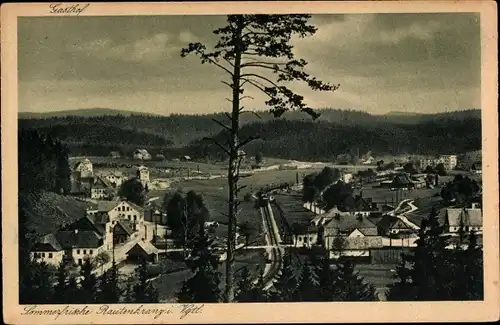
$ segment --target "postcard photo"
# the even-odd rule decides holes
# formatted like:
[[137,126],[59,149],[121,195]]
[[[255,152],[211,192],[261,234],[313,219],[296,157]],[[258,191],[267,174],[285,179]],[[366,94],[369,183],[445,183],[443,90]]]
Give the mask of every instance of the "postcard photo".
[[497,60],[496,5],[493,1],[433,2],[317,2],[315,7],[306,2],[130,3],[74,3],[10,4],[2,6],[2,210],[4,316],[8,323],[87,324],[309,322],[466,321],[494,320],[499,318]]

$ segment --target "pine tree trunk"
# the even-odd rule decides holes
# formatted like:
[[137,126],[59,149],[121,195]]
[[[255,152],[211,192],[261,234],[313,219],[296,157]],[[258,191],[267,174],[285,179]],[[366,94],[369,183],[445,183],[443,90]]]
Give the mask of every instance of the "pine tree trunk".
[[235,55],[232,88],[231,138],[231,142],[228,171],[229,206],[228,217],[229,218],[228,225],[227,250],[226,269],[226,277],[225,298],[226,302],[233,302],[235,289],[234,286],[234,250],[236,245],[235,238],[237,220],[238,202],[238,179],[239,175],[238,156],[238,146],[239,140],[238,136],[239,126],[240,102],[240,77],[241,53],[239,46],[242,29],[241,27],[242,23],[241,17],[239,17],[237,29],[235,36]]

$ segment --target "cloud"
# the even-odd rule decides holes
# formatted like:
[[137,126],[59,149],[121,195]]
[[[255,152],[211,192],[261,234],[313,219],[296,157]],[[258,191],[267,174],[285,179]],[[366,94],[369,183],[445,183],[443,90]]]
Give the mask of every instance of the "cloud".
[[197,39],[195,35],[189,31],[188,30],[184,30],[179,33],[178,38],[181,43],[191,43],[197,41]]
[[[225,75],[212,65],[202,64],[196,56],[180,58],[180,49],[191,42],[200,41],[209,47],[217,42],[217,37],[211,31],[225,24],[225,16],[139,16],[121,17],[44,18],[32,17],[19,19],[19,93],[22,106],[41,110],[62,107],[66,109],[92,105],[122,108],[139,105],[151,110],[158,110],[168,102],[168,112],[183,111],[198,112],[224,109],[227,105],[228,90],[219,82]],[[319,28],[313,38],[293,39],[294,53],[309,62],[306,71],[319,78],[340,85],[340,89],[333,93],[312,92],[303,85],[293,86],[312,107],[330,107],[357,108],[378,113],[394,109],[418,109],[429,112],[455,108],[479,107],[481,53],[479,20],[477,14],[455,13],[451,14],[366,14],[314,15],[311,22]],[[255,101],[246,101],[245,106],[263,108],[265,99],[250,89],[246,94],[256,97]]]
[[180,46],[170,40],[172,39],[167,33],[159,33],[151,37],[143,38],[130,43],[120,44],[114,44],[108,39],[98,39],[82,44],[78,44],[71,46],[72,49],[90,56],[94,56],[101,59],[108,59],[112,58],[121,60],[134,62],[155,61],[160,59],[169,57],[176,51],[180,50]]

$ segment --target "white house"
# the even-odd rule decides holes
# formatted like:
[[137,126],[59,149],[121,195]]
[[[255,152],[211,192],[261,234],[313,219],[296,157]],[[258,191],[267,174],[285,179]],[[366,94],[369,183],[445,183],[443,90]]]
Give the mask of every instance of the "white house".
[[293,245],[296,247],[306,247],[310,248],[314,245],[318,244],[318,236],[319,228],[313,224],[307,225],[297,224],[292,225],[293,241]]
[[76,163],[75,166],[74,170],[79,172],[82,173],[88,173],[92,174],[93,173],[93,169],[92,162],[88,159],[86,158]]
[[[100,201],[97,206],[87,210],[87,215],[93,217],[95,223],[100,224],[106,227],[105,232],[108,233],[112,233],[112,229],[117,223],[120,220],[126,221],[134,232],[139,232],[139,236],[144,234],[144,209],[133,203],[125,200],[120,201]],[[113,239],[112,236],[106,236],[106,242],[107,246],[112,247],[113,243]]]
[[109,184],[116,188],[120,187],[123,182],[125,179],[125,178],[122,172],[118,171],[112,171],[108,173],[104,175],[103,174],[103,178],[107,180]]
[[441,155],[440,157],[440,161],[441,159],[443,164],[446,170],[452,170],[457,164],[457,156],[455,155]]
[[483,228],[482,215],[482,209],[474,207],[472,208],[450,208],[446,209],[445,214],[445,219],[444,223],[445,227],[449,233],[458,233],[461,227],[465,233],[472,231],[478,232],[482,232]]
[[134,159],[146,160],[150,160],[151,158],[151,156],[149,152],[145,149],[136,149],[133,154]]
[[110,195],[109,190],[112,189],[112,185],[108,183],[106,179],[101,177],[96,177],[92,183],[91,184],[91,199],[97,199],[95,200],[105,199]]
[[150,183],[150,173],[148,168],[144,166],[139,166],[137,169],[137,177],[144,187],[145,186]]
[[328,221],[323,227],[323,233],[319,235],[324,238],[324,246],[330,251],[330,258],[337,258],[341,256],[362,257],[369,257],[371,249],[382,247],[382,237],[378,235],[378,231],[376,225],[368,219],[360,215],[337,215]]
[[[43,237],[41,241],[35,244],[30,256],[37,262],[43,261],[54,266],[60,265],[61,261],[66,260],[78,265],[82,265],[86,258],[94,258],[105,249],[104,240],[104,235],[98,229],[79,229],[79,226],[70,226],[53,234],[49,234]],[[75,224],[79,222],[78,220]]]

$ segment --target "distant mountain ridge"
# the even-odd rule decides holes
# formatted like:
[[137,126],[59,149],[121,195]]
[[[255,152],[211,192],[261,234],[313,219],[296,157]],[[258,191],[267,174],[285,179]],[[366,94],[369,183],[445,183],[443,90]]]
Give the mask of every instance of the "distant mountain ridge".
[[19,112],[18,116],[22,119],[47,118],[57,117],[74,116],[84,117],[107,116],[121,115],[126,116],[136,115],[159,116],[166,116],[164,115],[150,113],[131,111],[117,109],[105,108],[81,108],[83,109],[67,110],[44,112]]
[[[25,112],[19,112],[18,117],[22,119],[47,118],[56,117],[74,116],[83,117],[112,116],[120,115],[125,116],[138,115],[163,117],[178,116],[217,116],[223,114],[223,112],[200,114],[195,115],[178,113],[172,114],[161,114],[135,111],[107,108],[83,108],[79,109],[44,112],[35,112],[31,111]],[[480,117],[480,109],[473,109],[453,111],[442,113],[423,113],[417,112],[391,111],[385,114],[371,114],[362,110],[348,109],[322,108],[316,110],[324,116],[329,116],[331,112],[339,112],[337,111],[347,112],[352,114],[367,115],[380,118],[387,117],[427,117],[445,115],[458,115],[465,114],[467,115],[471,113]],[[302,119],[297,115],[303,115],[302,118],[306,118],[308,117],[300,112],[289,112],[283,118]],[[258,111],[257,113],[265,116],[267,111]]]
[[[174,114],[166,116],[108,109],[84,109],[76,115],[63,115],[64,111],[56,112],[61,116],[39,115],[32,117],[20,114],[19,129],[35,129],[53,136],[73,145],[74,152],[83,155],[92,148],[101,147],[95,154],[118,150],[126,146],[128,151],[138,147],[163,149],[188,147],[201,138],[217,135],[221,130],[221,126],[214,122],[214,119],[227,124],[229,118],[223,113],[200,115]],[[258,112],[260,118],[252,114],[242,114],[240,121],[242,128],[252,123],[252,129],[263,131],[261,135],[269,139],[275,136],[268,127],[272,124],[282,130],[285,138],[289,136],[288,132],[302,133],[300,129],[293,131],[285,124],[276,123],[276,121],[302,122],[290,124],[318,133],[322,127],[334,129],[357,130],[359,135],[358,142],[365,142],[378,133],[386,133],[386,130],[397,128],[409,128],[425,123],[433,123],[434,127],[444,132],[443,125],[464,127],[462,121],[476,120],[480,122],[481,110],[470,110],[433,114],[400,115],[396,114],[374,115],[359,110],[319,109],[320,118],[314,121],[305,113],[298,111],[287,112],[282,118],[275,118],[267,112]],[[318,139],[315,134],[304,134],[301,136]],[[375,133],[358,131],[377,128]],[[345,134],[334,131],[326,136]],[[386,146],[391,145],[388,137],[382,141],[389,141]],[[446,123],[451,120],[458,123]]]

